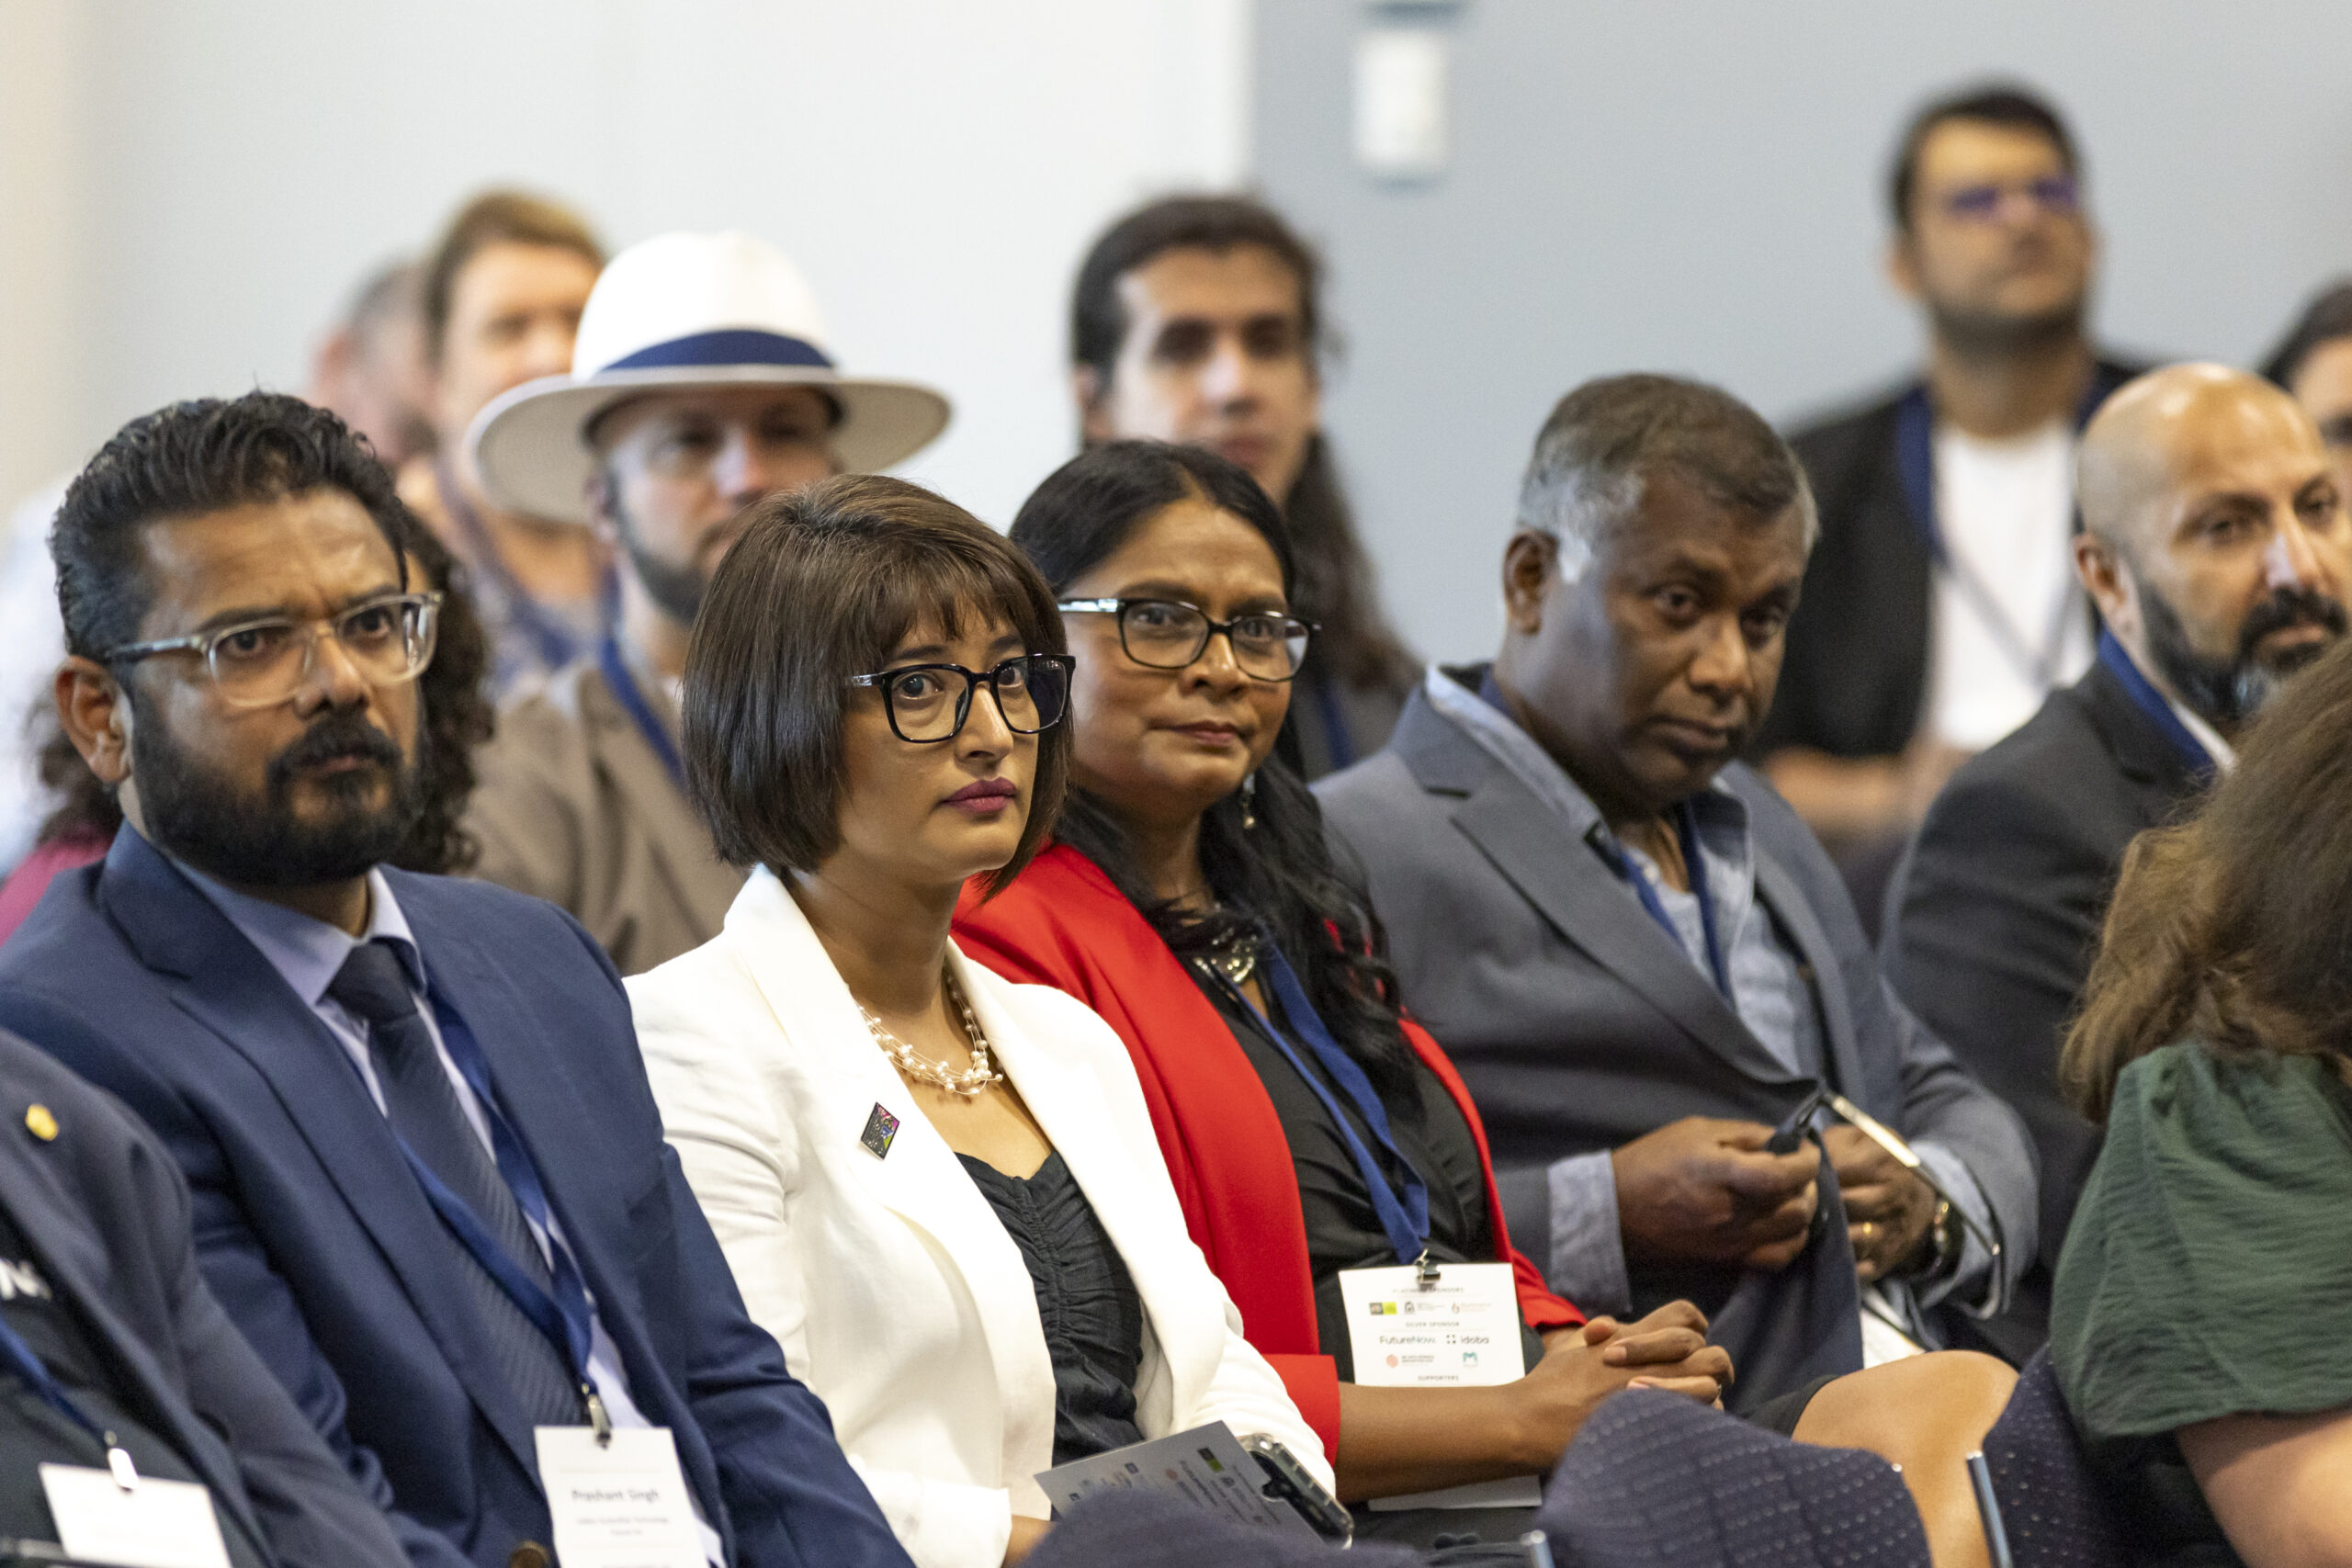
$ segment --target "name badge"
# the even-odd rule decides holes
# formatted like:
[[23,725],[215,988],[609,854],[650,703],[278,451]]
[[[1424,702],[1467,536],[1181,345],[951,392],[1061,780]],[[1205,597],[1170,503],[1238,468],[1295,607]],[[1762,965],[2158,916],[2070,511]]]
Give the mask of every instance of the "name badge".
[[555,1556],[564,1568],[706,1568],[706,1559],[671,1431],[665,1427],[616,1428],[610,1432],[608,1443],[599,1443],[594,1427],[536,1427],[537,1466],[552,1519]]
[[70,1558],[132,1568],[229,1568],[229,1560],[209,1492],[201,1484],[141,1476],[127,1487],[110,1472],[44,1462],[37,1468],[60,1542]]
[[[1342,1270],[1339,1275],[1356,1384],[1374,1387],[1489,1387],[1515,1381],[1526,1373],[1515,1278],[1510,1265],[1500,1263],[1441,1265],[1437,1280],[1424,1282],[1414,1265]],[[1532,1506],[1541,1501],[1541,1480],[1532,1476],[1510,1478],[1428,1493],[1373,1500],[1368,1506],[1376,1513],[1423,1508]]]

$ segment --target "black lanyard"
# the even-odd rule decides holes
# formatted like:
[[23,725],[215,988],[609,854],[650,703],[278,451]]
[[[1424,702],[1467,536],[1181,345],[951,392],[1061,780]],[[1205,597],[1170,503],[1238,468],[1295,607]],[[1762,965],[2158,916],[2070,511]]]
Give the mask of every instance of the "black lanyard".
[[609,690],[630,716],[650,749],[653,751],[682,793],[685,788],[684,770],[678,750],[645,696],[613,636],[607,636],[601,643],[598,655],[600,671]]
[[[1695,814],[1688,798],[1676,807],[1677,830],[1691,894],[1699,905],[1707,964],[1720,995],[1736,1010],[1736,1001],[1723,947],[1696,832]],[[1625,851],[1607,837],[1605,828],[1595,832],[1591,841],[1618,875],[1631,886],[1649,917],[1680,950],[1684,940],[1655,887]]]

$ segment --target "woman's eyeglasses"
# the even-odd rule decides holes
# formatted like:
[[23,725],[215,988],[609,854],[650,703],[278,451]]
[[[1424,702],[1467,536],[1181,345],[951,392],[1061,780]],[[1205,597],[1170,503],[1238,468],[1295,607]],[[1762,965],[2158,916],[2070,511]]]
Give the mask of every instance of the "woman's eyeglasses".
[[850,677],[848,686],[879,688],[892,731],[903,740],[922,745],[955,739],[968,719],[975,693],[985,683],[1008,728],[1018,734],[1035,734],[1055,726],[1066,716],[1073,659],[1062,655],[1029,654],[1003,660],[986,671],[975,671],[953,663],[925,663]]
[[1178,602],[1154,599],[1094,599],[1060,602],[1056,608],[1066,614],[1114,614],[1123,649],[1136,662],[1154,669],[1185,669],[1204,655],[1213,634],[1226,636],[1237,667],[1252,679],[1280,683],[1294,679],[1301,668],[1315,625],[1286,615],[1268,613],[1244,614],[1224,622],[1214,621],[1198,607]]

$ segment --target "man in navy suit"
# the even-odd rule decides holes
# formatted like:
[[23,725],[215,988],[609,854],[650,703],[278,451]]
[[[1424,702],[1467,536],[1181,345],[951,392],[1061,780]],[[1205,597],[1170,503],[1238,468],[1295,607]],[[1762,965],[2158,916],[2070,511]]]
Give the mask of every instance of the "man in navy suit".
[[546,1568],[556,1528],[541,1477],[540,1444],[616,1427],[624,1451],[671,1434],[704,1558],[719,1568],[908,1562],[835,1442],[826,1413],[746,1314],[715,1239],[662,1137],[617,975],[580,926],[551,906],[481,884],[405,874],[379,864],[420,809],[418,673],[432,655],[436,599],[411,590],[403,542],[414,526],[381,468],[334,417],[288,397],[259,394],[167,407],[119,431],[70,489],[52,537],[70,654],[56,688],[66,733],[122,803],[126,823],[103,863],[59,880],[0,960],[0,1021],[129,1102],[159,1134],[189,1180],[200,1269],[232,1318],[392,1522],[419,1568]]

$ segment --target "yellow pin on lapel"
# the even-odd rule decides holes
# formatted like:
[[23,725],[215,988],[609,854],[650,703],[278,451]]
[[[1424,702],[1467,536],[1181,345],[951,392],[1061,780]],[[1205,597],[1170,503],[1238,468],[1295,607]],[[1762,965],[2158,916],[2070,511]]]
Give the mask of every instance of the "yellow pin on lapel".
[[45,1142],[55,1140],[59,1132],[59,1125],[52,1112],[44,1104],[35,1103],[29,1106],[25,1115],[25,1124],[34,1136]]

